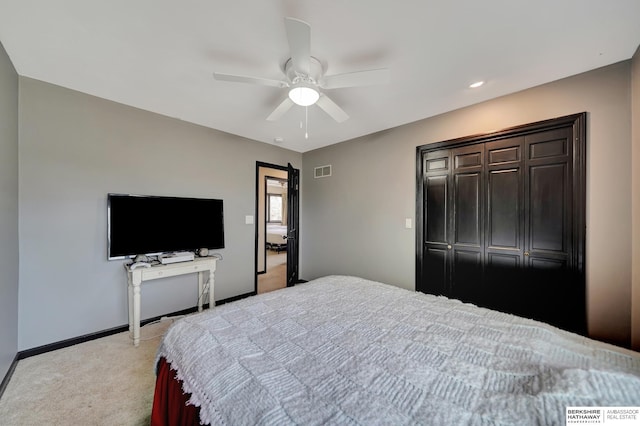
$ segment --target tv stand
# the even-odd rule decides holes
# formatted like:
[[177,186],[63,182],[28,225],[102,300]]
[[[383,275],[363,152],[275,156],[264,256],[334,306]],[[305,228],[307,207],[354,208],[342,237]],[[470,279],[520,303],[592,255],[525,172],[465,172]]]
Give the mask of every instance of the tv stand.
[[154,265],[148,268],[131,268],[130,265],[124,265],[127,273],[128,284],[129,332],[133,339],[134,346],[138,346],[140,338],[140,286],[142,282],[151,280],[176,276],[194,273],[198,273],[198,311],[203,311],[203,304],[202,297],[205,284],[209,281],[209,308],[215,307],[214,290],[214,274],[216,267],[217,257],[201,257],[191,261],[176,263]]

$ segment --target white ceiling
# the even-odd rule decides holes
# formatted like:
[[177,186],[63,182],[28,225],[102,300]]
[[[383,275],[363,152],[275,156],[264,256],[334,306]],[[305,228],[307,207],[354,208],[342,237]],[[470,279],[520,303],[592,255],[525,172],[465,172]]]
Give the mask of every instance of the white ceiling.
[[[225,0],[91,0],[0,0],[0,39],[19,74],[153,112],[301,152],[355,138],[631,58],[640,43],[640,0],[385,0]],[[275,123],[264,120],[286,95],[286,89],[214,80],[213,71],[279,80],[290,53],[283,18],[296,17],[311,25],[311,55],[319,59],[328,75],[377,68],[389,68],[390,82],[383,85],[327,90],[327,94],[351,117],[339,125],[317,106],[308,107],[308,139],[304,138],[305,107],[295,106]],[[487,83],[479,89],[468,89],[469,84],[480,79]]]

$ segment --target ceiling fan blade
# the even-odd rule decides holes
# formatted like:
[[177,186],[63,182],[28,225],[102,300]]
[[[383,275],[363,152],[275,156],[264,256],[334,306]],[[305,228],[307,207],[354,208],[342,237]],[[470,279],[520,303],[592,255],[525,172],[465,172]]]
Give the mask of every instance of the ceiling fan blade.
[[276,121],[294,105],[293,101],[287,96],[275,109],[266,119],[268,121]]
[[339,123],[343,122],[349,118],[345,111],[343,110],[325,94],[321,94],[316,104],[322,109],[337,122]]
[[306,75],[310,75],[310,25],[304,21],[294,18],[287,17],[285,20],[286,31],[290,49],[290,52],[294,70],[299,73]]
[[275,80],[256,77],[228,74],[214,72],[213,75],[216,80],[225,81],[244,83],[248,83],[266,86],[270,86],[280,88],[287,87],[288,83],[284,81]]
[[325,76],[320,83],[320,87],[327,89],[350,87],[366,86],[387,83],[389,80],[389,70],[385,68],[362,71],[359,71],[329,76]]

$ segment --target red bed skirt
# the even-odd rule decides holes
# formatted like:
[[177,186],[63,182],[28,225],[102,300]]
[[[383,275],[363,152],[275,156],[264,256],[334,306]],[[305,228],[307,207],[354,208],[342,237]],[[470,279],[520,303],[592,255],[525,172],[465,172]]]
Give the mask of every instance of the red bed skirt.
[[169,364],[164,358],[160,358],[157,366],[155,390],[150,423],[151,426],[196,426],[200,425],[199,415],[200,411],[199,407],[187,404],[191,394],[183,394],[181,382],[175,377],[175,371],[172,371]]

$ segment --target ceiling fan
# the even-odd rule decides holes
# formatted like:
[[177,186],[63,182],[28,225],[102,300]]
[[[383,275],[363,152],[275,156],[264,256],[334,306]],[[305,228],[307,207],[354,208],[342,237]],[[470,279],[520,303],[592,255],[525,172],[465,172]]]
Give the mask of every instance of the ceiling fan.
[[382,68],[325,76],[323,68],[319,60],[310,55],[310,39],[311,29],[309,24],[296,18],[286,17],[285,22],[286,32],[291,56],[284,65],[284,72],[286,79],[277,80],[255,77],[214,72],[214,78],[223,81],[246,83],[283,88],[287,88],[287,95],[266,119],[270,121],[276,121],[286,113],[293,105],[308,106],[316,104],[337,122],[343,122],[349,118],[348,114],[329,97],[323,90],[372,85],[388,82],[388,70]]

